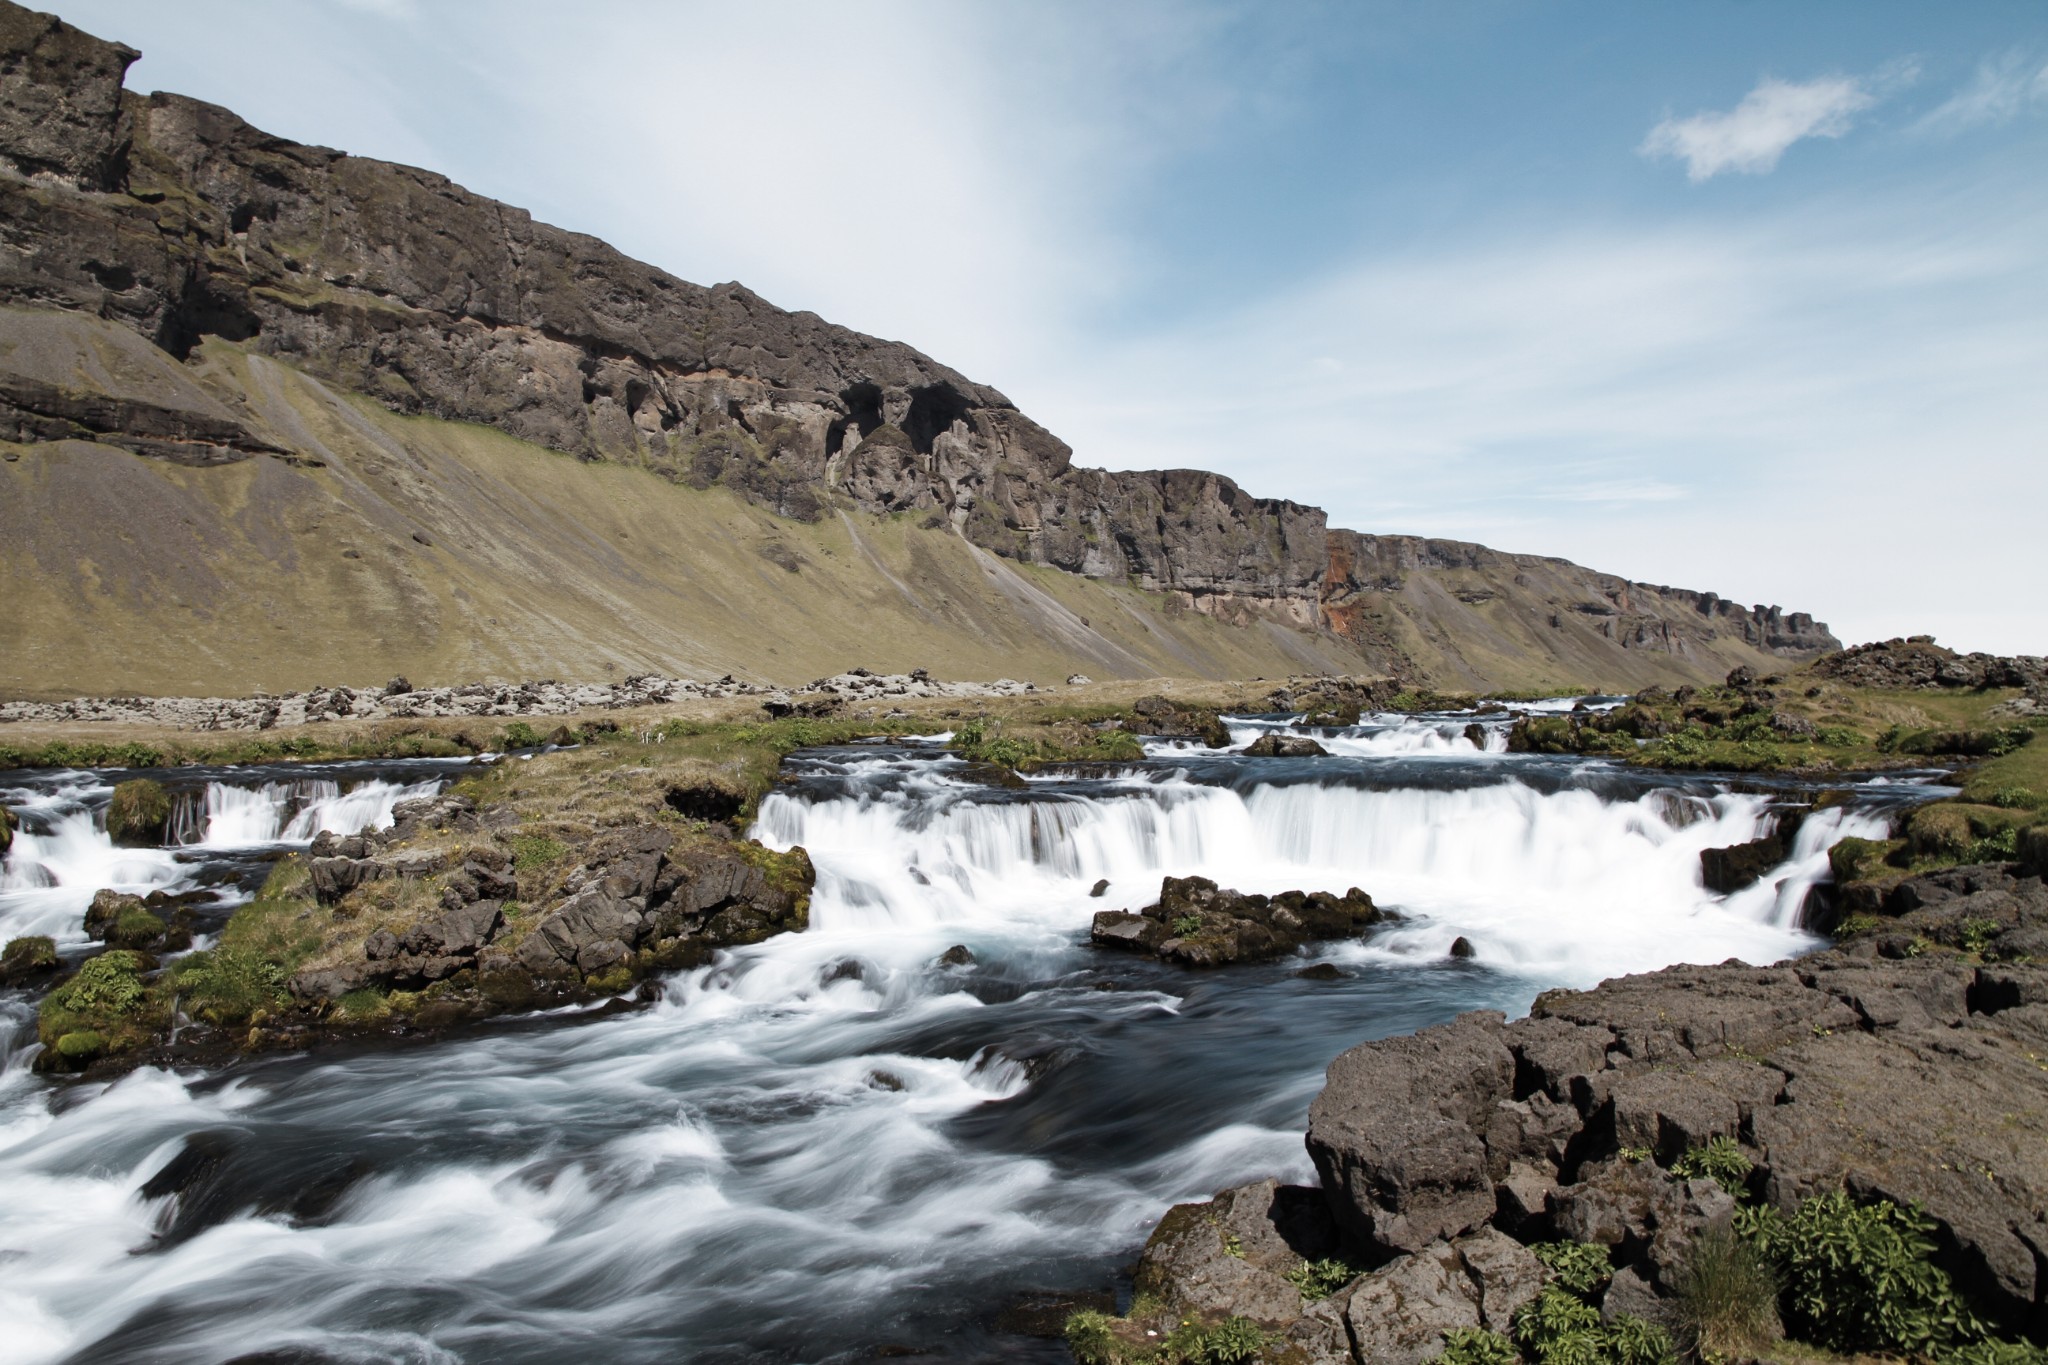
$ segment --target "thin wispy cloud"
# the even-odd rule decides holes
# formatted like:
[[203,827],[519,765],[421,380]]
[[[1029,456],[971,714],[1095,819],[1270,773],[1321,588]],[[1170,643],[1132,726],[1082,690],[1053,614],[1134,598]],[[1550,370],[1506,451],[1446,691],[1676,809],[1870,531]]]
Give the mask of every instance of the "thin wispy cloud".
[[1766,77],[1729,112],[1702,112],[1689,117],[1667,119],[1653,128],[1639,149],[1644,156],[1680,158],[1686,162],[1688,178],[1697,183],[1722,173],[1766,174],[1774,170],[1785,151],[1804,138],[1838,138],[1851,129],[1856,115],[1874,106],[1878,97],[1858,78],[1831,76],[1800,83]]
[[2037,55],[2014,51],[1983,61],[1968,84],[1914,125],[1918,131],[1943,134],[1957,133],[1975,127],[2004,124],[2030,110],[2048,110],[2048,65]]

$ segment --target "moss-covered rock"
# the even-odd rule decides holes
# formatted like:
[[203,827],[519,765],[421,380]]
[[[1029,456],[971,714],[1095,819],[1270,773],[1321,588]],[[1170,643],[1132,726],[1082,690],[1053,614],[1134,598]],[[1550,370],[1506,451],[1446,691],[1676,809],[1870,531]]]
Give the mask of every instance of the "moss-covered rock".
[[109,836],[115,843],[127,846],[160,846],[166,841],[173,805],[170,795],[161,784],[151,779],[133,779],[115,786],[107,812],[106,826]]
[[15,818],[6,807],[0,805],[0,856],[4,856],[10,850],[15,830]]
[[1931,858],[1957,858],[1967,852],[1974,838],[1967,815],[1958,807],[1947,803],[1938,803],[1916,810],[1907,822],[1906,831],[1909,846],[1916,857]]
[[55,971],[60,963],[53,939],[48,936],[35,935],[19,937],[8,941],[0,953],[0,983],[15,984]]
[[94,1034],[102,1040],[90,1055],[116,1053],[139,1047],[150,1038],[156,1016],[163,1012],[143,976],[152,964],[142,953],[116,948],[86,961],[74,975],[57,986],[44,1000],[38,1012],[38,1033],[47,1050],[38,1059],[38,1066],[76,1063],[83,1041],[74,1041],[69,1056],[61,1050],[60,1043],[67,1035]]

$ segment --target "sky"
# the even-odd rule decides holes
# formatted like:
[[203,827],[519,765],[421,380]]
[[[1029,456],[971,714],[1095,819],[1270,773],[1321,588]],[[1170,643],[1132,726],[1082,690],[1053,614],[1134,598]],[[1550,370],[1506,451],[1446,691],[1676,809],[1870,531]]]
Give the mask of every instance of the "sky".
[[777,304],[910,344],[1003,392],[1096,467],[1215,469],[1257,494],[1322,505],[1336,526],[1464,539],[1815,614],[1849,643],[1927,631],[1956,648],[2048,654],[2048,7],[2034,0],[1927,3],[1597,0],[1580,3],[1101,3],[866,0],[858,4],[487,0],[40,0],[78,26],[143,50],[127,82],[223,103],[268,132],[431,169],[703,284],[737,279]]

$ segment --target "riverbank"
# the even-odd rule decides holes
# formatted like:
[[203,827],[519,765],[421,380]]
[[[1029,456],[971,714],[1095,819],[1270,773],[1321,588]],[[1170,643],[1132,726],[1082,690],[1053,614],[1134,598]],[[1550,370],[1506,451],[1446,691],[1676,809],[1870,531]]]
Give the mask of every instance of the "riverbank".
[[1135,1298],[1122,1316],[1087,1311],[1069,1320],[1068,1339],[1082,1365],[1236,1357],[1319,1365],[1579,1359],[1807,1359],[1865,1352],[1935,1359],[2037,1361],[2048,1338],[2048,1278],[2040,1270],[2048,1213],[2048,901],[2038,865],[1965,867],[1904,882],[1886,922],[1849,933],[1833,949],[1774,967],[1683,967],[1543,996],[1521,1021],[1485,1013],[1343,1053],[1311,1109],[1306,1142],[1320,1179],[1317,1188],[1258,1181],[1170,1211],[1153,1232],[1135,1270]]

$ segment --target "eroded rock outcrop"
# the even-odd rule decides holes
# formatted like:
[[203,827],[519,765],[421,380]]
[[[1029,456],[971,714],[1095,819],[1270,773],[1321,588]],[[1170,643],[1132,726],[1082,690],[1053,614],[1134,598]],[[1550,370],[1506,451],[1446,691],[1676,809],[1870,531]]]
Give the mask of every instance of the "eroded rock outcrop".
[[1212,880],[1200,876],[1163,879],[1159,900],[1141,911],[1107,910],[1094,915],[1090,941],[1098,946],[1152,954],[1177,965],[1204,968],[1279,957],[1312,941],[1359,936],[1384,917],[1367,894],[1353,887],[1342,898],[1326,892],[1286,892],[1270,897],[1221,888]]
[[[1146,1247],[1137,1275],[1148,1301],[1211,1323],[1250,1317],[1300,1360],[1422,1362],[1442,1351],[1448,1331],[1481,1326],[1500,1331],[1547,1277],[1526,1244],[1562,1239],[1606,1247],[1614,1269],[1601,1291],[1607,1315],[1668,1321],[1676,1280],[1697,1237],[1731,1220],[1740,1197],[1788,1210],[1824,1192],[1918,1207],[1932,1220],[1937,1262],[2000,1333],[2038,1338],[2048,1332],[2048,1096],[2048,965],[1996,959],[2005,938],[2048,927],[2048,899],[2037,874],[1975,867],[1909,880],[1900,932],[1998,918],[1999,936],[1959,954],[1934,946],[1895,959],[1881,955],[1894,930],[1859,932],[1839,948],[1776,967],[1679,967],[1543,996],[1525,1020],[1478,1012],[1411,1036],[1366,1043],[1339,1056],[1311,1110],[1307,1144],[1322,1183],[1317,1191],[1257,1182],[1169,1212]],[[1686,1163],[1711,1145],[1740,1155],[1727,1187]],[[1341,1287],[1327,1273],[1348,1262]]]

